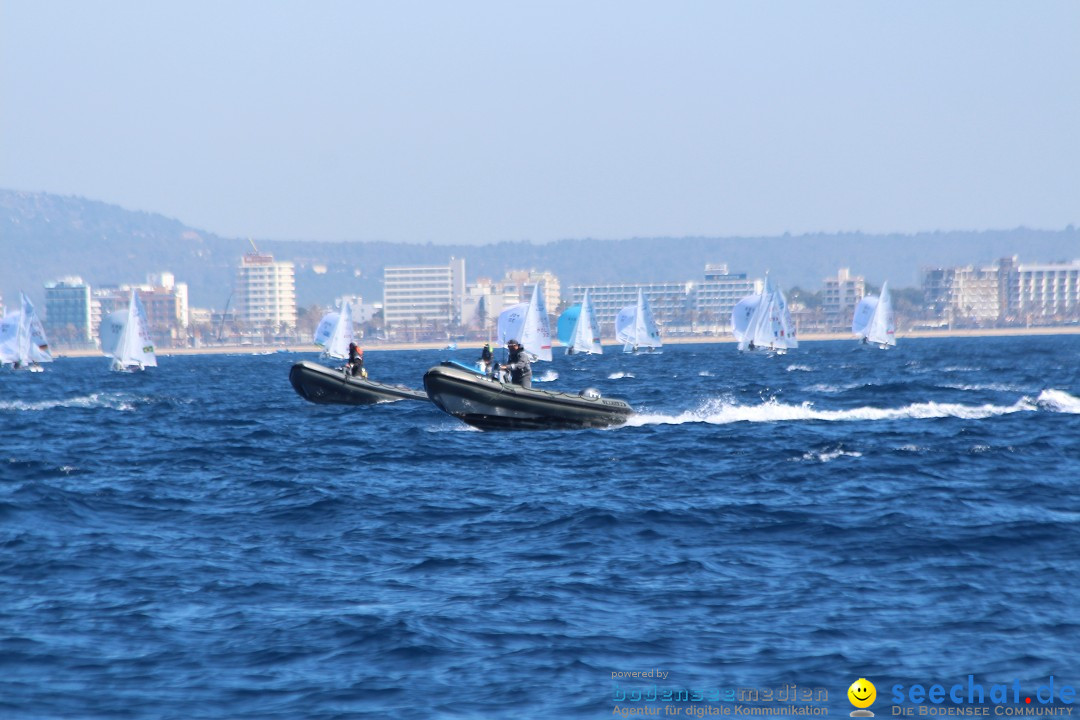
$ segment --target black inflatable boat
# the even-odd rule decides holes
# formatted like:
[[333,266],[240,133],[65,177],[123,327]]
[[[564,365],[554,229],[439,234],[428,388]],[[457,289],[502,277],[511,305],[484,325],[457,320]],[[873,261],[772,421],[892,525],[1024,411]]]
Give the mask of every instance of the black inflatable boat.
[[389,385],[346,374],[344,370],[329,368],[310,361],[301,361],[294,364],[290,370],[289,379],[297,394],[313,403],[328,404],[365,405],[406,400],[428,401],[428,396],[422,391],[394,385]]
[[445,362],[428,370],[424,377],[426,393],[438,408],[472,426],[486,430],[559,429],[600,428],[623,424],[634,411],[624,400],[604,398],[595,390],[586,390],[576,394],[530,389],[498,381]]

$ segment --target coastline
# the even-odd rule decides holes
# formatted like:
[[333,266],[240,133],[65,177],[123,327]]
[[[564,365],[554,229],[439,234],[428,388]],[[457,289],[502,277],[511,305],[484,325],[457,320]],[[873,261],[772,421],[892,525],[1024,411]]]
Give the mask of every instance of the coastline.
[[[926,330],[897,333],[897,339],[1000,337],[1070,335],[1080,334],[1080,326],[1056,326],[1052,327],[968,329],[933,331]],[[278,353],[319,353],[318,346],[301,344],[281,346],[218,346],[194,348],[164,348],[155,353],[160,356],[241,354],[252,355]],[[389,343],[361,344],[365,351],[418,350],[438,350],[446,348],[445,342],[425,343]],[[734,337],[728,336],[696,336],[663,338],[665,345],[735,343]],[[813,333],[798,336],[799,342],[809,342],[833,340],[855,340],[851,333]],[[60,358],[87,357],[102,356],[97,349],[58,350],[53,357]],[[460,343],[461,349],[482,347],[483,341]],[[602,343],[605,347],[619,347],[620,343],[606,341]]]

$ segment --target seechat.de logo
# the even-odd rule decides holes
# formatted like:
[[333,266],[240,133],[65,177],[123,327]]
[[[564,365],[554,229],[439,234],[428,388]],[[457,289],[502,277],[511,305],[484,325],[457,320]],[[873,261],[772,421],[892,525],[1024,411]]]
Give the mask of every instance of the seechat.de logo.
[[872,683],[864,678],[859,678],[848,689],[848,699],[856,709],[850,713],[850,717],[874,717],[874,713],[866,709],[872,705],[876,698],[876,688]]

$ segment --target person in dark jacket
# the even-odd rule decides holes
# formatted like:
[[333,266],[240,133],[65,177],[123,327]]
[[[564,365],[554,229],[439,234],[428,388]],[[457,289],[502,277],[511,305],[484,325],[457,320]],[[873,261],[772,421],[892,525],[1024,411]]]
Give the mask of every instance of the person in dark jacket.
[[364,370],[363,350],[358,348],[355,343],[350,343],[349,348],[348,368],[351,376],[355,376],[368,377],[365,368]]
[[484,372],[487,373],[492,366],[493,355],[490,343],[486,343],[483,348],[479,363]]
[[527,389],[531,388],[531,377],[532,373],[528,354],[517,341],[513,339],[507,342],[507,346],[509,353],[508,363],[502,366],[502,369],[511,371],[511,382]]

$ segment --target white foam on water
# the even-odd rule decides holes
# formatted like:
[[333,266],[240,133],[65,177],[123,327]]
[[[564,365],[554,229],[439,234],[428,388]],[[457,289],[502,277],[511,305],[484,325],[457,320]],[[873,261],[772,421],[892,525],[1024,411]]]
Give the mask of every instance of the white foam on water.
[[788,372],[812,372],[814,369],[808,366],[794,364],[787,367],[786,370]]
[[843,385],[820,383],[808,385],[806,389],[811,392],[835,393],[839,393],[859,387],[860,385],[856,383],[842,384]]
[[831,461],[841,457],[862,457],[862,453],[855,451],[846,451],[838,448],[834,450],[818,451],[810,451],[802,455],[801,459],[808,461],[815,461],[823,463]]
[[698,372],[698,376],[705,377],[712,377],[713,375],[710,371],[706,370]]
[[[1012,405],[966,405],[954,403],[917,403],[895,408],[864,407],[842,410],[819,410],[808,402],[796,405],[770,400],[757,405],[742,405],[720,400],[707,401],[701,407],[674,415],[644,413],[632,416],[627,421],[626,426],[665,425],[676,425],[690,423],[725,424],[740,422],[766,423],[800,421],[827,421],[831,422],[895,420],[900,419],[930,419],[952,417],[964,419],[981,419],[1015,413],[1035,411],[1039,408],[1027,398],[1022,398]],[[1080,401],[1075,399],[1080,408]]]
[[968,391],[983,391],[1014,392],[1023,392],[1025,389],[1018,386],[999,383],[993,383],[975,384],[945,383],[938,386],[940,387]]
[[1080,398],[1075,397],[1064,391],[1053,389],[1048,389],[1041,392],[1036,401],[1036,403],[1039,407],[1050,411],[1071,414],[1080,414]]
[[535,382],[551,382],[558,379],[559,375],[557,371],[551,370],[547,370],[544,374],[534,379]]
[[12,401],[0,401],[0,411],[8,410],[36,412],[62,408],[80,408],[84,409],[103,408],[125,411],[135,410],[135,404],[140,400],[117,395],[94,393],[86,396],[30,402],[16,400]]
[[635,378],[634,374],[627,372],[620,371],[612,373],[608,376],[608,379],[612,379]]

